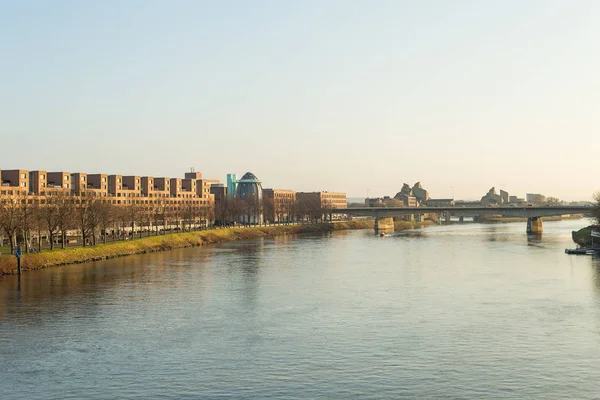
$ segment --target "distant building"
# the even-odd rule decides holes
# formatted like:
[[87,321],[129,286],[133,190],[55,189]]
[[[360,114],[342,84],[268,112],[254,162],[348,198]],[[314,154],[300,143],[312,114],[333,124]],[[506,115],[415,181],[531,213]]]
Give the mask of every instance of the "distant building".
[[417,181],[412,188],[412,195],[416,198],[418,202],[422,204],[428,201],[429,199],[429,195],[427,191],[428,190],[423,189],[421,183]]
[[416,207],[420,204],[415,196],[398,193],[394,198],[394,199],[402,201],[404,206],[407,207]]
[[514,204],[526,203],[524,202],[527,201],[523,198],[520,198],[516,196],[509,196],[509,203]]
[[47,171],[30,171],[29,174],[29,191],[35,195],[41,196],[46,194],[45,192],[47,184]]
[[368,207],[403,207],[405,203],[401,200],[389,197],[390,196],[385,196],[382,198],[365,198],[365,205]]
[[455,203],[454,199],[431,199],[431,198],[426,202],[426,206],[433,207],[450,207],[455,205]]
[[296,197],[296,192],[291,190],[281,189],[270,189],[263,189],[264,207],[264,217],[265,221],[274,222],[290,222],[293,218],[293,213],[295,209]]
[[536,203],[543,203],[546,201],[546,197],[545,196],[541,194],[527,193],[526,196],[526,200],[527,202]]
[[234,198],[237,192],[237,175],[235,174],[227,174],[227,197],[229,198]]
[[338,192],[331,192],[323,191],[321,192],[298,192],[297,197],[299,201],[307,201],[311,203],[317,204],[323,209],[347,208],[347,202],[346,193]]
[[492,187],[487,193],[487,194],[482,197],[480,203],[485,206],[490,205],[497,205],[502,204],[503,200],[501,196],[497,193],[495,187]]
[[227,190],[226,186],[222,183],[211,183],[210,188],[210,194],[214,196],[214,201],[215,207],[219,207],[223,206],[226,200],[227,196]]
[[[236,191],[236,198],[246,203],[242,214],[240,222],[254,224],[262,224],[263,220],[263,215],[261,211],[263,196],[262,183],[253,173],[248,172],[239,180],[235,181]],[[228,176],[228,184],[229,182],[229,175]]]
[[29,172],[26,170],[0,170],[1,178],[2,182],[1,184],[2,188],[1,195],[25,195],[29,193]]

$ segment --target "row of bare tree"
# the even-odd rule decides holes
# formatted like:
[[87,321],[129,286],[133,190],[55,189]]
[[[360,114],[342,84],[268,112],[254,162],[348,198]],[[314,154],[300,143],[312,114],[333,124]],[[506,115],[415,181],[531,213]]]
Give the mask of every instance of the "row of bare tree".
[[[234,222],[243,224],[248,222],[257,224],[266,223],[316,222],[324,220],[327,216],[331,217],[332,207],[329,203],[322,205],[318,200],[306,199],[308,200],[290,199],[276,199],[264,197],[261,201],[252,197],[245,200],[234,198],[228,199],[215,205],[215,219],[217,224],[224,225]],[[262,216],[262,218],[254,218],[258,216]]]
[[123,240],[133,236],[137,231],[141,238],[142,232],[158,234],[167,230],[179,229],[188,230],[199,227],[207,227],[214,218],[213,210],[208,206],[189,202],[177,205],[164,202],[160,204],[141,204],[134,202],[124,205],[114,205],[110,199],[98,197],[54,195],[41,198],[25,196],[17,196],[0,199],[0,236],[7,239],[12,253],[16,245],[23,245],[25,252],[42,249],[42,241],[46,241],[50,250],[59,244],[63,249],[66,245],[68,236],[74,234],[80,238],[83,246],[94,245],[100,240],[105,243],[110,233],[112,240]]
[[247,224],[304,222],[322,222],[328,215],[331,219],[332,206],[327,204],[323,205],[314,200],[278,199],[266,198],[259,200],[253,198],[242,200],[237,198],[229,199],[215,205],[214,209],[208,206],[191,202],[176,205],[165,202],[158,204],[140,204],[136,202],[120,205],[113,204],[111,198],[76,196],[56,194],[42,197],[22,196],[3,197],[0,201],[0,237],[7,240],[12,254],[16,245],[23,245],[25,252],[41,251],[44,241],[50,250],[58,246],[65,249],[69,237],[76,236],[81,239],[81,246],[95,245],[100,241],[106,243],[108,236],[112,241],[132,238],[137,232],[141,238],[143,232],[157,235],[162,232],[176,230],[190,230],[196,228],[209,227],[213,221],[220,225],[227,225],[232,223]]

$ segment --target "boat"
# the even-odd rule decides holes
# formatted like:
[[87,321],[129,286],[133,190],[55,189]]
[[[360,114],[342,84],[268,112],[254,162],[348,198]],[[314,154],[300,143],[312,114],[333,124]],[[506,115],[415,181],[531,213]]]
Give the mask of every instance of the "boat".
[[565,253],[567,254],[586,255],[591,255],[600,254],[600,247],[595,247],[591,248],[587,247],[578,247],[580,248],[572,249],[565,249]]

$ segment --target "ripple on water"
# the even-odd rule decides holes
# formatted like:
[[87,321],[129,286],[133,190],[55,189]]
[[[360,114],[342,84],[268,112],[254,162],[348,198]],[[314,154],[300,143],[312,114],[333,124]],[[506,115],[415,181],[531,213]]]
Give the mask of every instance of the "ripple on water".
[[528,240],[522,224],[445,226],[395,234],[383,240],[366,231],[242,242],[164,252],[24,274],[19,293],[13,277],[0,277],[0,378],[12,385],[3,385],[2,399],[72,399],[321,398],[487,398],[494,399],[597,398],[600,358],[600,265],[591,258],[566,256],[563,252],[580,221],[567,221],[550,225],[541,239]]

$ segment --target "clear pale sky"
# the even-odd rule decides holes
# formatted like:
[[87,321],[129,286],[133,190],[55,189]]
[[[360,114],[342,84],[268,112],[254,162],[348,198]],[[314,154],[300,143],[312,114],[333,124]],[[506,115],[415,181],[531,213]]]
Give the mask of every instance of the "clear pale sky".
[[523,197],[529,191],[571,200],[588,199],[600,188],[600,50],[600,1],[511,1],[326,1],[110,1],[0,1],[0,168],[181,177],[192,166],[209,178],[225,179],[226,173],[254,172],[267,187],[348,192],[348,196],[394,195],[404,183],[420,181],[433,197],[452,197],[452,185],[457,198],[480,198],[492,185]]

